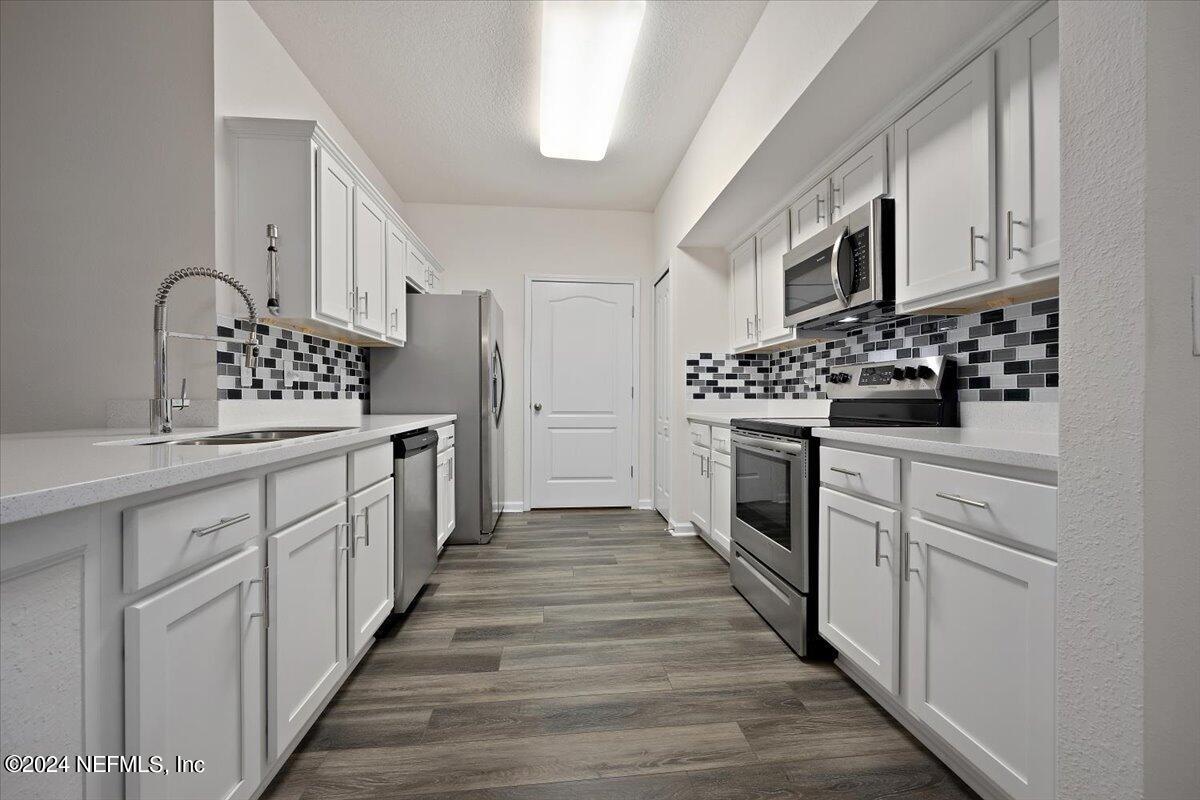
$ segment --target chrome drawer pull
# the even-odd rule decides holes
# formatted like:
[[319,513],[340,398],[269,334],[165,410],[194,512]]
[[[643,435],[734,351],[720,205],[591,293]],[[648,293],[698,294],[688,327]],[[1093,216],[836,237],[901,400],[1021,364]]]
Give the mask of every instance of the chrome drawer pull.
[[861,477],[861,473],[856,471],[849,470],[834,466],[830,466],[830,470],[847,476],[854,477]]
[[223,529],[247,520],[251,517],[250,513],[243,513],[233,517],[223,518],[217,523],[206,527],[192,528],[192,534],[198,537],[203,537]]
[[911,541],[911,534],[903,534],[904,550],[904,581],[909,583],[911,574],[915,573],[919,574],[919,569],[911,567],[911,554],[910,547],[916,543],[919,552],[920,543]]
[[988,503],[984,501],[975,500],[948,493],[936,492],[937,497],[959,503],[976,508],[985,509],[989,507]]
[[882,558],[890,561],[890,556],[881,552],[881,545],[880,540],[881,532],[888,533],[890,538],[890,531],[887,529],[883,529],[876,523],[875,534],[875,551],[874,558],[876,567],[880,567]]

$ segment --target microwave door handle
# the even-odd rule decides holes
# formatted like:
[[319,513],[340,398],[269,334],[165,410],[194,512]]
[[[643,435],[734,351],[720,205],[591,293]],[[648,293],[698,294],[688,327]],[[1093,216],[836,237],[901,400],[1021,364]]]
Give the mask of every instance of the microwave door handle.
[[844,307],[849,306],[849,300],[840,281],[839,273],[838,269],[839,257],[842,244],[848,233],[848,228],[844,228],[836,237],[833,246],[831,257],[831,279],[834,290],[838,298]]

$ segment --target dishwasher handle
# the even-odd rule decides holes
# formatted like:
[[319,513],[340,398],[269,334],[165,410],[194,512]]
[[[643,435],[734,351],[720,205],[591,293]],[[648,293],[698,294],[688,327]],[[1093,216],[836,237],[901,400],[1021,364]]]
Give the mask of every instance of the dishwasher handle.
[[408,434],[403,434],[395,438],[394,453],[396,459],[405,459],[436,446],[438,439],[438,435],[436,431],[425,430],[420,432]]

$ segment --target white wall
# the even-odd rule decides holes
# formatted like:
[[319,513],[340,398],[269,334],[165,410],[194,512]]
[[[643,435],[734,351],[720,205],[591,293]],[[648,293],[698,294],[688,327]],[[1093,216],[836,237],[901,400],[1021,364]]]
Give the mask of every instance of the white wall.
[[[213,5],[214,84],[213,93],[216,199],[216,251],[218,261],[224,270],[233,268],[234,189],[231,138],[223,126],[225,116],[246,116],[316,120],[350,157],[399,214],[405,214],[401,199],[363,149],[259,16],[245,0],[220,0]],[[263,269],[239,276],[261,303],[265,303],[265,238]],[[218,297],[218,313],[237,312],[236,294],[222,289]],[[289,235],[287,231],[280,231],[282,239]]]
[[[639,453],[638,501],[651,502],[653,430],[652,334],[653,282],[650,257],[652,216],[648,213],[634,212],[408,203],[405,218],[446,268],[446,290],[493,289],[505,316],[506,371],[513,409],[524,409],[524,279],[526,275],[621,276],[641,279]],[[524,413],[507,414],[505,433],[507,448],[504,495],[507,504],[520,503],[524,490]]]
[[1189,292],[1200,243],[1200,69],[1195,42],[1200,41],[1200,16],[1194,3],[1062,2],[1060,26],[1062,94],[1062,328],[1057,640],[1058,797],[1182,798],[1200,796],[1200,396],[1200,361],[1191,354]]
[[[107,399],[151,397],[153,376],[152,313],[154,290],[163,276],[179,265],[213,263],[212,20],[208,2],[143,2],[77,3],[7,2],[0,4],[0,369],[0,432],[104,426]],[[172,381],[186,374],[194,398],[216,397],[215,360],[210,346],[172,343]],[[208,331],[212,317],[212,289],[198,280],[179,285],[171,294],[170,323],[175,329]]]

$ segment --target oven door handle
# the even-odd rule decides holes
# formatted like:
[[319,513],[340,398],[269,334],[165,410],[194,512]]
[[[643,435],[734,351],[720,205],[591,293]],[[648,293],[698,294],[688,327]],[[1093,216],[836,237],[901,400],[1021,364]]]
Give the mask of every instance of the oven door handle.
[[780,455],[791,458],[804,457],[807,453],[807,443],[795,443],[772,440],[768,442],[763,440],[744,436],[734,433],[731,438],[736,447],[761,454],[778,456]]
[[831,256],[831,279],[834,290],[838,298],[844,307],[849,307],[849,300],[840,280],[838,267],[841,248],[843,243],[849,232],[849,227],[845,228],[837,235],[833,245]]

